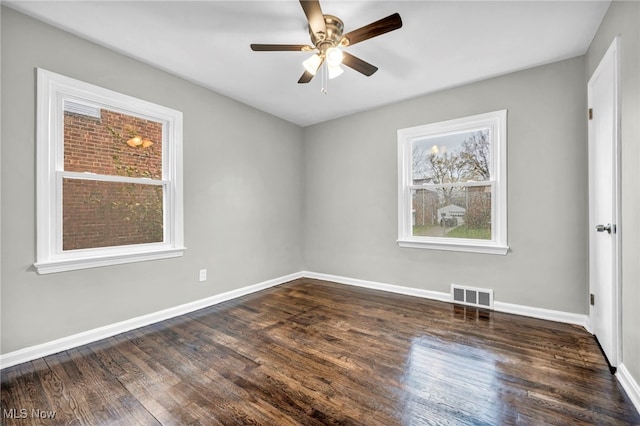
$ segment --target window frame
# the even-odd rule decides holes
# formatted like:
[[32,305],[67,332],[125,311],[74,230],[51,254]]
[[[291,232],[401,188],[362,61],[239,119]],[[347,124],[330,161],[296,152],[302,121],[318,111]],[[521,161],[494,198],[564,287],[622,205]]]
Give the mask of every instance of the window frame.
[[[52,72],[38,67],[37,72],[37,189],[36,194],[37,248],[35,269],[38,274],[43,274],[183,256],[185,250],[183,238],[182,125],[182,112]],[[66,178],[111,182],[140,183],[163,186],[163,242],[69,250],[62,250],[62,182]],[[101,108],[162,123],[162,180],[156,180],[64,171],[64,100]]]
[[[485,113],[397,130],[398,154],[398,237],[397,242],[400,247],[506,255],[509,249],[507,242],[507,122],[507,109]],[[412,165],[413,153],[413,142],[421,139],[478,130],[486,128],[491,129],[491,176],[489,182],[492,188],[491,207],[492,240],[438,237],[414,236],[412,229],[412,215],[413,211],[412,190],[438,187],[486,185],[487,180],[480,183],[466,183],[414,185]]]

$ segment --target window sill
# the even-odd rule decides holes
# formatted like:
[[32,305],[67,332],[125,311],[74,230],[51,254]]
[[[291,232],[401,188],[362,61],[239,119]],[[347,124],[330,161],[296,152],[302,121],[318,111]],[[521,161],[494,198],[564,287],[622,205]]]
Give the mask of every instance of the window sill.
[[36,271],[39,275],[76,270],[123,264],[130,263],[179,257],[183,256],[186,248],[182,247],[134,253],[124,253],[109,255],[92,256],[72,258],[35,263],[34,266]]
[[397,240],[399,247],[410,248],[429,249],[434,250],[451,251],[475,253],[501,255],[505,255],[509,252],[509,247],[498,243],[488,242],[480,242],[472,240],[450,241],[444,241],[440,242],[419,240],[415,239],[401,239]]

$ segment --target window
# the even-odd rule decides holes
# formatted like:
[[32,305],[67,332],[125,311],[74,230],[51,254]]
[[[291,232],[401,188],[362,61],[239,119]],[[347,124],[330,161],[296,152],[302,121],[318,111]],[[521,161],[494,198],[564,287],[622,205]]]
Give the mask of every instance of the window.
[[38,68],[37,209],[37,261],[34,266],[39,274],[180,256],[183,252],[182,173],[182,113]]
[[422,248],[486,253],[503,255],[507,253],[506,188],[506,109],[479,115],[398,130],[399,205],[399,231],[398,244],[402,247]]

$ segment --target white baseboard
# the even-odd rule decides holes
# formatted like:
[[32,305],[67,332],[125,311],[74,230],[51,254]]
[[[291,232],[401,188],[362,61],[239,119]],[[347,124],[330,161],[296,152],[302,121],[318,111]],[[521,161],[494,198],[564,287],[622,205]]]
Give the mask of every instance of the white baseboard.
[[[334,282],[349,285],[447,302],[451,302],[450,293],[434,291],[339,276],[306,271],[302,271],[259,283],[174,307],[109,325],[0,355],[0,369],[5,368],[107,338],[138,328],[188,313],[268,288],[303,277]],[[588,316],[494,301],[494,310],[537,318],[583,326],[588,330]]]
[[636,410],[640,413],[640,387],[638,383],[634,379],[624,364],[620,363],[617,368],[616,377],[626,391],[627,395],[635,406]]
[[590,334],[589,320],[587,315],[582,314],[578,314],[527,306],[494,301],[494,310],[501,312],[531,317],[541,319],[564,323],[578,325],[584,327]]
[[419,297],[442,301],[450,302],[451,298],[449,293],[440,292],[400,286],[389,284],[346,277],[307,271],[300,272],[304,277],[309,278],[349,285],[384,291],[406,295]]
[[[363,280],[327,274],[318,273],[307,271],[300,272],[304,277],[335,282],[350,285],[385,291],[447,302],[452,302],[450,293],[426,290],[389,284]],[[581,326],[590,332],[588,317],[587,315],[577,314],[526,306],[494,301],[494,311],[509,313],[541,319],[577,325]]]
[[0,355],[0,370],[9,367],[56,353],[117,335],[135,329],[165,320],[189,313],[233,299],[303,277],[302,273],[295,273],[220,294],[138,317],[83,332],[26,348]]

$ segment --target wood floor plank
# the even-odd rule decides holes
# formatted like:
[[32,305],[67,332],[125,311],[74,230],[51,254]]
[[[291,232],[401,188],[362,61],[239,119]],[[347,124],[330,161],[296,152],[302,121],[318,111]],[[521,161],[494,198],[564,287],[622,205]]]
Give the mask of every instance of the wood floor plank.
[[[97,421],[94,417],[92,408],[87,400],[88,396],[92,395],[92,390],[89,381],[85,380],[82,374],[77,367],[71,360],[66,351],[44,358],[48,368],[58,377],[61,385],[57,397],[57,401],[54,406],[58,420],[64,419],[67,423],[86,424]],[[73,393],[69,390],[73,387]]]
[[[594,338],[580,327],[310,279],[301,279],[97,342],[3,370],[1,376],[2,425],[56,424],[183,425],[405,425],[640,425],[640,416],[614,376],[610,374]],[[31,409],[56,411],[56,419],[49,422],[31,416]],[[17,419],[25,410],[29,416]]]
[[[84,346],[67,351],[70,361],[74,363],[82,376],[82,381],[86,384],[81,388],[89,405],[91,414],[95,417],[98,424],[107,422],[114,418],[121,419],[121,424],[139,425],[154,424],[158,423],[138,400],[130,397],[129,393],[119,380],[108,372],[108,371],[91,350]],[[74,380],[75,386],[79,384]]]

